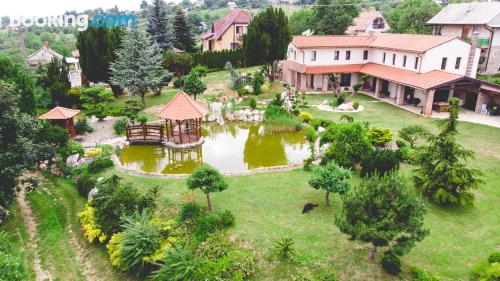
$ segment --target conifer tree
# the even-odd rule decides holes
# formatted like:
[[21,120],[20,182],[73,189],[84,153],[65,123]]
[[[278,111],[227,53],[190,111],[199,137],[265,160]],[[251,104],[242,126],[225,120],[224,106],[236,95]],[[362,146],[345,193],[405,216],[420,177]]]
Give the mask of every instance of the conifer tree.
[[152,5],[149,9],[148,16],[148,26],[147,31],[162,50],[170,49],[173,46],[171,29],[167,15],[166,5],[163,0],[153,0]]
[[353,20],[359,15],[359,8],[354,5],[348,5],[354,2],[347,0],[319,0],[315,3],[320,6],[314,7],[315,31],[321,33],[331,35],[343,35],[348,27],[353,24]]
[[125,37],[121,48],[117,53],[118,58],[115,62],[111,64],[111,82],[129,90],[133,95],[137,95],[141,97],[142,105],[145,106],[145,95],[148,91],[158,87],[158,85],[164,79],[165,75],[171,75],[168,71],[164,70],[162,66],[162,56],[159,48],[156,43],[152,41],[148,33],[133,28]]
[[174,20],[174,33],[175,37],[174,42],[174,47],[183,50],[187,52],[195,52],[195,42],[192,34],[191,27],[188,23],[185,14],[181,9],[177,9]]

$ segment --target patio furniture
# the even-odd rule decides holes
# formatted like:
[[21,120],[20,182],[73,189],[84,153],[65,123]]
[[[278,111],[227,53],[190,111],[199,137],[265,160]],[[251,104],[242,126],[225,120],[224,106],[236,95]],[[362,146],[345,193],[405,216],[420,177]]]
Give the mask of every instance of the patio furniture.
[[448,112],[450,108],[450,104],[447,102],[434,102],[433,104],[433,108],[438,112]]

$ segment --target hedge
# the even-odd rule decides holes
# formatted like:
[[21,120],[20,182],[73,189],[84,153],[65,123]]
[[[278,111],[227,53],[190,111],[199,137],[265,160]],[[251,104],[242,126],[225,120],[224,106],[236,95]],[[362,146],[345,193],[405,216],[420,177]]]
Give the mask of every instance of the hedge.
[[246,63],[244,53],[242,48],[238,49],[226,50],[219,51],[199,52],[192,54],[193,60],[194,61],[193,65],[203,65],[210,69],[223,69],[227,61],[230,61],[232,65],[236,68],[253,66]]

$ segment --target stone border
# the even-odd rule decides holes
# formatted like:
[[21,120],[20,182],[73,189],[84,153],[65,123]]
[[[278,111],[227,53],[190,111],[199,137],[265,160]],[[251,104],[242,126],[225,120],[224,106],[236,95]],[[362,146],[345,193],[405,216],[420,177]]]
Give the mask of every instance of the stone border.
[[[115,169],[120,171],[125,172],[131,175],[148,177],[152,178],[169,179],[182,179],[186,178],[190,176],[190,174],[171,174],[151,173],[138,170],[134,169],[127,168],[121,165],[120,161],[117,155],[114,154],[110,157],[113,161]],[[275,172],[284,171],[288,171],[303,167],[303,163],[290,163],[292,164],[277,166],[267,167],[263,167],[250,170],[242,172],[228,173],[222,173],[223,176],[238,176],[251,175],[261,173]]]
[[204,142],[204,138],[202,137],[196,142],[189,143],[183,144],[177,144],[173,142],[166,142],[168,141],[163,142],[163,145],[166,147],[176,149],[189,149],[197,147],[203,144]]
[[364,107],[361,105],[360,104],[357,110],[348,111],[344,110],[333,109],[331,106],[327,105],[321,104],[316,106],[319,110],[333,112],[350,113],[360,112],[364,110]]

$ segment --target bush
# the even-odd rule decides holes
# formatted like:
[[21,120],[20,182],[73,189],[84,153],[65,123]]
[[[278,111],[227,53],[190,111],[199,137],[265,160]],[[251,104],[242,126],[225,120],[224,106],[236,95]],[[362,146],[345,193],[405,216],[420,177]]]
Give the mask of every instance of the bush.
[[206,215],[201,218],[199,223],[197,233],[196,231],[197,237],[201,240],[205,240],[208,234],[223,229],[228,228],[234,225],[235,219],[233,214],[229,211],[225,210],[226,211],[219,211],[211,213]]
[[401,272],[401,261],[399,257],[393,253],[391,252],[387,252],[383,254],[381,261],[382,266],[386,272],[387,272],[393,275],[399,275]]
[[41,140],[49,143],[54,144],[57,146],[63,146],[68,142],[69,134],[67,129],[62,127],[58,125],[52,125],[51,123],[45,122],[43,127],[41,131],[40,129],[40,136]]
[[253,65],[248,64],[247,65],[243,50],[244,49],[240,48],[238,49],[234,49],[218,51],[199,52],[192,54],[194,65],[198,65],[199,64],[207,66],[210,69],[223,69],[228,61],[232,64],[233,67],[248,67]]
[[346,168],[353,168],[355,164],[359,162],[363,157],[367,153],[371,150],[371,145],[366,135],[366,130],[362,123],[355,122],[349,123],[331,124],[322,135],[320,143],[331,143],[322,160],[322,165],[332,159],[338,164]]
[[[203,260],[200,266],[195,278],[189,280],[243,280],[248,278],[255,270],[255,262],[250,252],[244,251],[234,251],[219,259],[211,260]],[[189,279],[182,279],[185,280]]]
[[474,266],[471,271],[470,280],[475,281],[495,281],[500,280],[500,262],[498,261],[499,253],[495,252],[489,256],[488,261],[481,261]]
[[250,94],[249,90],[245,88],[241,88],[237,90],[237,93],[239,97],[242,97]]
[[88,169],[89,172],[93,174],[95,174],[101,172],[107,168],[112,167],[113,167],[114,164],[112,160],[108,157],[99,157],[89,164]]
[[490,264],[498,262],[500,262],[500,252],[496,252],[492,253],[488,258],[488,261]]
[[303,125],[302,128],[306,135],[307,140],[310,142],[314,142],[318,136],[318,132],[310,125]]
[[253,85],[253,94],[255,95],[259,95],[262,91],[262,85],[263,85],[265,81],[262,71],[257,71],[254,75],[252,83]]
[[372,144],[376,146],[382,146],[387,143],[391,141],[393,137],[393,135],[390,129],[386,128],[373,127],[368,130],[367,135],[367,136]]
[[78,154],[82,157],[84,155],[84,151],[83,146],[80,142],[72,141],[68,141],[66,145],[63,147],[59,148],[58,152],[63,160],[64,161],[71,155]]
[[424,127],[420,125],[409,125],[411,126],[406,126],[399,130],[399,137],[404,140],[408,142],[413,149],[418,139],[422,137],[426,137],[429,133],[429,131]]
[[87,117],[84,116],[84,117],[78,119],[75,124],[75,129],[78,135],[81,135],[92,132],[94,131],[93,127],[89,124]]
[[399,169],[399,165],[400,161],[398,153],[394,151],[387,149],[376,149],[368,153],[363,157],[361,164],[362,168],[360,174],[362,177],[374,175],[372,174],[377,173],[382,176],[389,172],[394,171]]
[[257,103],[255,98],[251,98],[249,101],[249,105],[252,110],[253,110],[257,107]]
[[352,105],[355,110],[357,110],[359,107],[359,103],[360,102],[356,101],[352,103],[354,104]]
[[90,190],[94,188],[96,183],[96,180],[91,177],[90,175],[86,174],[82,174],[77,178],[76,183],[76,187],[80,195],[86,198],[87,198],[88,194],[89,194]]
[[337,108],[339,106],[339,102],[337,98],[334,98],[328,103],[330,107],[335,108]]
[[299,118],[302,122],[306,123],[310,123],[310,122],[312,119],[312,115],[310,113],[306,112],[302,112],[299,114]]
[[224,232],[217,231],[208,235],[206,240],[200,243],[196,251],[196,256],[199,257],[209,259],[211,260],[221,258],[227,255],[231,251],[231,246]]
[[281,240],[275,241],[273,243],[273,251],[279,259],[287,260],[290,258],[295,255],[295,253],[294,242],[292,238],[282,238]]
[[202,211],[200,206],[194,202],[188,202],[181,205],[178,215],[178,218],[177,218],[179,222],[184,222],[190,220],[195,220],[199,218],[199,217],[202,213]]
[[107,240],[107,236],[101,229],[100,225],[96,221],[95,213],[95,209],[88,202],[84,207],[82,211],[77,214],[80,220],[80,223],[84,231],[84,235],[87,239],[89,243],[93,243],[97,239],[102,243]]
[[137,120],[141,125],[146,125],[148,120],[147,116],[143,115],[142,115],[138,117]]
[[418,106],[420,104],[421,100],[422,99],[417,98],[414,98],[411,100],[411,104],[415,105],[413,106]]
[[0,252],[0,280],[17,281],[21,281],[28,280],[22,257],[18,255],[15,255],[1,251]]
[[114,149],[111,145],[105,144],[101,144],[96,147],[100,149],[101,149],[102,155],[103,156],[108,157],[112,155],[114,151]]
[[[170,251],[168,251],[162,265],[160,267],[157,271],[153,272],[152,276],[152,280],[157,281],[163,281],[198,280],[195,276],[199,269],[200,264],[200,260],[195,257],[191,255],[187,248],[180,246],[176,246]],[[200,279],[205,281],[205,278]]]
[[441,280],[437,277],[429,273],[422,269],[412,266],[410,270],[413,280],[414,281],[439,281]]
[[95,147],[93,148],[87,149],[84,154],[84,157],[87,158],[93,158],[100,157],[102,154],[102,150],[99,148]]
[[316,119],[312,119],[310,123],[314,128],[317,131],[320,126],[325,128],[330,126],[330,125],[334,124],[334,122],[330,120],[325,119],[315,118]]
[[397,148],[401,148],[407,146],[407,144],[404,140],[398,139],[397,141],[396,139],[396,145],[399,147]]
[[180,77],[175,80],[174,80],[173,84],[174,88],[180,89],[179,88],[183,87],[184,83],[186,79],[186,77],[184,76],[182,77]]
[[118,120],[113,124],[113,128],[116,134],[120,135],[124,135],[125,133],[126,127],[127,127],[129,122],[128,118],[122,118]]

